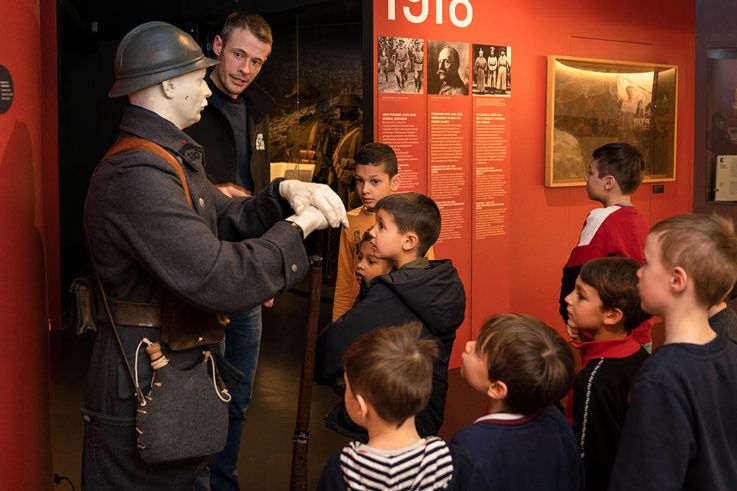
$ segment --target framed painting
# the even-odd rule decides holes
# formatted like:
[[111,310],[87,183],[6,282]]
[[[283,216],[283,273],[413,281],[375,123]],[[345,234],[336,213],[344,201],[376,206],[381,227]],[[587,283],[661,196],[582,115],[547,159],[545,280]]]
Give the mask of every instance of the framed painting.
[[546,187],[585,186],[584,178],[590,164],[592,152],[600,146],[614,142],[626,142],[641,150],[645,163],[645,182],[675,180],[675,161],[677,98],[677,66],[550,55],[548,59],[547,86],[545,183]]

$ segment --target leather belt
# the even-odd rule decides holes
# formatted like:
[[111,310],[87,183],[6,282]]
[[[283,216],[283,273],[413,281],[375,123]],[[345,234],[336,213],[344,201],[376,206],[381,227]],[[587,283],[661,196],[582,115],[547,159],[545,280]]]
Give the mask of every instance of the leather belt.
[[[108,299],[108,303],[114,321],[116,325],[132,327],[160,328],[162,317],[162,306],[158,304],[118,301]],[[102,298],[98,296],[97,313],[97,318],[99,322],[109,324],[109,319]]]

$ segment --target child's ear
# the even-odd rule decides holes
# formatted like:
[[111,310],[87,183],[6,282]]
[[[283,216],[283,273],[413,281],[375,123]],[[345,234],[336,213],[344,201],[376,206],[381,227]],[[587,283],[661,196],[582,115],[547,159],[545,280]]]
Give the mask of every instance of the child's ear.
[[365,420],[368,414],[369,409],[369,405],[368,404],[363,397],[359,394],[355,394],[355,397],[357,401],[359,409],[359,413],[363,421],[364,420]]
[[413,232],[409,232],[404,235],[402,244],[403,252],[407,252],[411,251],[417,247],[419,240],[417,234]]
[[604,315],[603,322],[605,326],[613,326],[619,323],[623,320],[623,313],[621,309],[617,308],[611,308],[609,309],[604,309]]
[[391,178],[390,183],[390,187],[392,191],[393,192],[397,191],[401,183],[401,176],[400,174],[396,174]]
[[507,397],[508,389],[505,383],[497,380],[490,383],[487,392],[487,396],[492,399],[497,401],[501,401]]
[[677,266],[672,269],[671,274],[669,281],[669,285],[673,293],[679,293],[683,291],[686,287],[688,282],[688,275],[684,269],[679,266]]
[[606,190],[610,190],[614,189],[614,185],[616,184],[616,180],[612,175],[608,175],[604,177],[604,189]]

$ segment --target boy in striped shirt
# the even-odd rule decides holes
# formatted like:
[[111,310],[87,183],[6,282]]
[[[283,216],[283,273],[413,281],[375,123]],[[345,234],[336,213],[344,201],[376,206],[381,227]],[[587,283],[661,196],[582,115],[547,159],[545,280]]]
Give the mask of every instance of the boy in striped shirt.
[[367,429],[369,437],[368,444],[355,441],[333,454],[325,465],[317,490],[357,490],[361,489],[394,490],[485,490],[486,486],[467,452],[434,436],[420,438],[415,426],[415,416],[427,405],[432,388],[433,359],[439,354],[436,341],[420,338],[421,326],[418,322],[400,326],[373,330],[356,339],[344,352],[345,405],[349,416],[357,424]]

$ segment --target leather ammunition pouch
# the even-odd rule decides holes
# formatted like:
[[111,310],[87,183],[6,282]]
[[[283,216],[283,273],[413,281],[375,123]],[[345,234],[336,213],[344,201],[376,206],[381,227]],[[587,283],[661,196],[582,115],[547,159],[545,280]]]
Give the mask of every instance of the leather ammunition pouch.
[[224,340],[226,326],[231,322],[227,315],[202,310],[183,301],[174,295],[166,294],[162,308],[161,323],[161,341],[174,351],[184,350],[199,346],[218,344]]
[[87,276],[74,279],[71,284],[68,291],[69,299],[69,308],[67,320],[65,324],[65,328],[73,328],[78,336],[88,331],[96,332],[97,328],[96,303],[95,299],[96,283],[94,276]]

